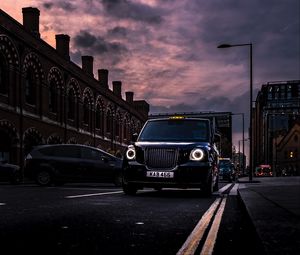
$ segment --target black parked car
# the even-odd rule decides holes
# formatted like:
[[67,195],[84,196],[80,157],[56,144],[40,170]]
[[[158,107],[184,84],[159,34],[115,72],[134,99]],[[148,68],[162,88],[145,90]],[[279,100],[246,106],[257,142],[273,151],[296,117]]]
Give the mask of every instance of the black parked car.
[[66,182],[100,182],[113,183],[120,187],[122,179],[121,175],[122,163],[122,159],[116,157],[100,149],[84,145],[64,144],[58,144],[56,145],[43,145],[35,147],[27,156],[25,160],[25,167],[24,171],[25,177],[34,180],[41,186],[47,186],[53,183],[57,185],[61,185]]
[[218,139],[212,124],[209,119],[191,118],[186,118],[179,116],[175,116],[170,118],[148,120],[145,124],[138,137],[136,142],[132,145],[128,146],[124,159],[123,177],[123,189],[125,194],[135,194],[138,189],[143,189],[143,187],[150,187],[159,190],[165,187],[187,188],[192,187],[196,187],[202,190],[205,195],[210,196],[212,192],[218,190],[218,158],[219,154],[215,144]]
[[19,166],[18,165],[10,164],[5,160],[4,159],[0,159],[0,181],[7,181],[11,183],[12,184],[17,184],[21,182],[22,180],[22,174]]

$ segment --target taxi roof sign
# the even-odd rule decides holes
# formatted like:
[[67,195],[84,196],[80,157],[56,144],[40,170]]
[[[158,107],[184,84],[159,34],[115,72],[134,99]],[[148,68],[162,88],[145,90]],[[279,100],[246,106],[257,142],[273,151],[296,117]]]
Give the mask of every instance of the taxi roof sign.
[[169,119],[176,119],[174,120],[181,119],[185,119],[185,117],[183,116],[176,116],[178,115],[169,117]]

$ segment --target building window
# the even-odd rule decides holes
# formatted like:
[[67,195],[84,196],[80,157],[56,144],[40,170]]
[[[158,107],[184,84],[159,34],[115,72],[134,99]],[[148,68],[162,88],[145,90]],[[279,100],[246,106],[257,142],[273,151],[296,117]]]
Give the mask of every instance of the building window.
[[118,116],[116,119],[115,128],[115,132],[116,136],[120,137],[120,119]]
[[8,90],[8,72],[6,63],[4,58],[1,53],[0,56],[0,94],[7,94]]
[[269,86],[268,91],[268,99],[271,100],[272,98],[272,88],[273,87]]
[[112,133],[112,116],[111,111],[107,111],[106,122],[106,132],[108,133]]
[[123,135],[124,139],[127,139],[127,122],[128,121],[124,120],[123,125]]
[[68,115],[67,113],[68,119],[74,120],[75,116],[75,95],[73,89],[71,89],[69,90],[68,99]]
[[286,95],[285,94],[285,86],[283,85],[281,85],[280,90],[280,97],[281,99],[285,99]]
[[287,99],[291,99],[292,95],[292,86],[290,85],[288,85],[287,90]]
[[102,114],[100,105],[98,104],[97,103],[96,110],[96,127],[97,129],[101,129],[102,118]]
[[277,85],[275,88],[275,97],[274,95],[275,99],[276,100],[277,100],[279,96],[279,88]]
[[57,95],[56,86],[54,82],[52,82],[50,83],[49,92],[49,111],[55,113],[57,113]]
[[88,125],[90,121],[90,105],[89,101],[87,97],[84,98],[83,107],[83,118],[84,124]]
[[31,105],[35,105],[36,103],[36,81],[33,70],[31,69],[29,69],[26,74],[25,81],[25,99],[26,103],[30,104]]

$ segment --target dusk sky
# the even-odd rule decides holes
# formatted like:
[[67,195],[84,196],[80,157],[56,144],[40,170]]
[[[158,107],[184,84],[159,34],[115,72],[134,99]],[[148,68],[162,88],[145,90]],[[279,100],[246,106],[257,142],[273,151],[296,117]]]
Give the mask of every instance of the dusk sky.
[[[253,43],[253,77],[254,99],[262,84],[273,81],[300,80],[300,4],[299,0],[156,0],[43,0],[1,0],[0,8],[22,24],[22,7],[37,7],[40,11],[40,32],[43,40],[55,47],[55,34],[64,33],[71,36],[71,60],[81,67],[81,55],[94,55],[94,69],[96,78],[97,69],[104,68],[109,70],[109,81],[121,80],[123,84],[122,91],[134,91],[135,99],[145,99],[150,105],[150,113],[177,112],[217,111],[244,112],[247,132],[249,120],[249,46],[224,49],[218,49],[217,46],[222,43]],[[241,119],[237,115],[233,119],[234,143],[241,138]]]

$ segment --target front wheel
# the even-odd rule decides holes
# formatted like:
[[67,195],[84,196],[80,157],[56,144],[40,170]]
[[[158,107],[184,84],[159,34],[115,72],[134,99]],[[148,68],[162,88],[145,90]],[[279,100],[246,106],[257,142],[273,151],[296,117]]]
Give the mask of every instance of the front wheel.
[[36,176],[36,183],[40,185],[41,186],[49,186],[52,182],[52,176],[50,172],[46,170],[42,170],[38,172]]

